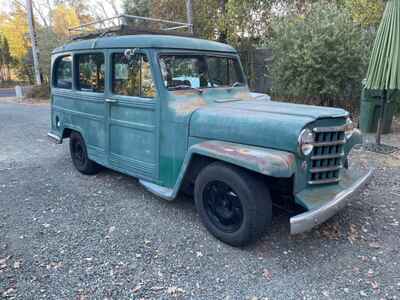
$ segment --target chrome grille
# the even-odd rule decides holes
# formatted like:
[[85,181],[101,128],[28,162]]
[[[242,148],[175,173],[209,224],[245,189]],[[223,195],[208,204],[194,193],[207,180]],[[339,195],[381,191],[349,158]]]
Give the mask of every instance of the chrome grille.
[[310,158],[309,173],[309,179],[308,183],[312,185],[320,184],[335,183],[339,181],[340,170],[342,167],[344,152],[343,146],[346,142],[345,137],[344,126],[338,127],[319,127],[313,129],[315,136],[314,148]]

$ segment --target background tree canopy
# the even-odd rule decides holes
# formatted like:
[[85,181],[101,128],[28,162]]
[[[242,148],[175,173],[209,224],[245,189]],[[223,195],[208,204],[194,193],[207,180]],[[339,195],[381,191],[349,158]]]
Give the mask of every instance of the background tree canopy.
[[[366,73],[366,67],[375,32],[381,18],[384,7],[384,0],[193,0],[194,33],[199,37],[229,43],[238,49],[241,54],[247,76],[252,80],[257,76],[268,76],[273,80],[272,93],[277,97],[312,99],[322,104],[333,104],[334,99],[351,100],[358,102],[361,89],[360,83]],[[186,21],[186,0],[93,0],[89,2],[82,0],[33,0],[37,34],[40,53],[40,65],[45,81],[49,78],[51,50],[69,40],[67,28],[99,19],[123,13],[180,21]],[[24,1],[11,0],[10,11],[0,13],[0,79],[11,77],[21,80],[32,81],[32,61]],[[261,75],[254,72],[255,52],[258,47],[273,49],[273,59],[269,61],[258,60],[258,64],[264,65],[264,70]]]
[[352,19],[351,10],[346,7],[326,2],[315,2],[302,17],[294,13],[274,18],[271,37],[264,45],[271,48],[273,53],[273,59],[268,73],[273,79],[273,93],[281,96],[304,97],[314,97],[318,99],[320,104],[333,105],[336,99],[346,99],[350,100],[359,97],[361,89],[361,82],[365,75],[372,40],[371,35],[360,26],[355,25]]

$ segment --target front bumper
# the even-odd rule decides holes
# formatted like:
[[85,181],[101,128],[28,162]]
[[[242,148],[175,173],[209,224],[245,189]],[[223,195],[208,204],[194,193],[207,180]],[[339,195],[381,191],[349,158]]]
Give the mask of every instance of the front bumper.
[[346,206],[351,196],[356,193],[368,182],[372,175],[373,171],[372,169],[362,174],[357,173],[347,170],[343,170],[340,183],[339,184],[310,188],[303,191],[296,195],[296,202],[300,202],[305,207],[309,208],[309,211],[290,218],[290,230],[291,234],[298,234],[309,230],[315,226],[324,222],[333,216],[339,211]]

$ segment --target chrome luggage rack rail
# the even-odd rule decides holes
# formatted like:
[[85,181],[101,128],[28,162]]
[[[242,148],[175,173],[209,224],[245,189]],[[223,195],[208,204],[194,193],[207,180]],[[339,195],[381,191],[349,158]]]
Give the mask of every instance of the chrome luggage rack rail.
[[[193,36],[193,24],[154,18],[123,14],[112,17],[102,19],[68,28],[70,39],[74,40],[81,39],[85,39],[110,35],[117,35],[140,34],[146,33],[155,34],[167,34],[189,36]],[[150,23],[152,26],[141,26],[133,24],[139,22],[146,23]],[[159,28],[155,29],[147,29],[150,27],[154,27],[157,23]]]

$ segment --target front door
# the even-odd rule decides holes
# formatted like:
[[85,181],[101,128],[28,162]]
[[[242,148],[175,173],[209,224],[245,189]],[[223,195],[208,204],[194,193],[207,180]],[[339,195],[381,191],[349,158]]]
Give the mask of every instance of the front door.
[[110,86],[106,100],[108,120],[107,124],[108,162],[111,167],[120,171],[140,178],[153,179],[157,178],[158,162],[157,123],[157,102],[156,91],[154,82],[147,53],[143,52],[136,54],[134,59],[130,58],[125,55],[123,50],[109,53],[109,63],[111,74]]

